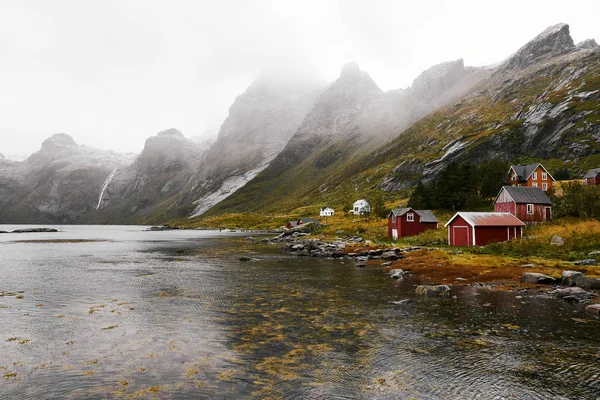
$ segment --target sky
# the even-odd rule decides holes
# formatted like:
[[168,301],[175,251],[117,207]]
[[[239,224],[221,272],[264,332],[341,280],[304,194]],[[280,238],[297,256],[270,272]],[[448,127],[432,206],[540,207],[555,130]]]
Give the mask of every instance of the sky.
[[438,63],[463,58],[466,65],[481,66],[500,62],[549,26],[562,22],[568,23],[575,43],[592,37],[600,42],[600,0],[576,0],[568,3],[551,0],[486,2],[482,1],[318,0],[287,1],[283,0],[102,0],[0,0],[0,153],[12,158],[24,157],[38,150],[45,139],[56,133],[69,133],[78,144],[122,152],[140,152],[147,138],[165,129],[178,128],[186,137],[215,135],[234,101],[263,70],[309,70],[325,81],[335,81],[346,62],[355,61],[385,90],[408,87],[421,72]]

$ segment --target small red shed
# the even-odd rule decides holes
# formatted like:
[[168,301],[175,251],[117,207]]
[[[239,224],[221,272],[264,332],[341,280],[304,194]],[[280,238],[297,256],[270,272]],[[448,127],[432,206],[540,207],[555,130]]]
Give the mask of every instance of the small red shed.
[[411,236],[416,235],[427,230],[438,228],[438,221],[431,210],[415,210],[411,208],[393,209],[388,216],[388,236],[395,240],[402,237]]
[[593,168],[595,169],[590,169],[584,177],[584,180],[585,184],[592,185],[600,185],[600,168]]
[[494,211],[499,212],[509,212],[525,223],[542,223],[552,218],[552,201],[541,188],[534,187],[503,186],[494,202]]
[[510,213],[506,212],[458,212],[451,218],[445,226],[448,227],[448,240],[450,245],[457,246],[484,246],[491,243],[507,241],[516,238],[522,237],[524,223]]

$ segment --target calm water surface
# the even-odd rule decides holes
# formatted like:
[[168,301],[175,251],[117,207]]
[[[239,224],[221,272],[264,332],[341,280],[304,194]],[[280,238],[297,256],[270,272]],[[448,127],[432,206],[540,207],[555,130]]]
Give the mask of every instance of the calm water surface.
[[[394,305],[389,302],[413,297],[416,280],[392,281],[377,267],[356,268],[351,261],[298,258],[282,253],[274,246],[247,241],[244,234],[197,231],[146,232],[143,227],[111,226],[65,226],[57,233],[0,234],[0,346],[0,399],[211,398],[410,399],[600,399],[600,320],[585,314],[582,306],[560,302],[543,296],[497,292],[471,287],[456,288],[457,299],[418,299],[407,305]],[[255,258],[250,262],[239,262],[241,254]],[[0,230],[12,230],[17,226],[0,226]]]

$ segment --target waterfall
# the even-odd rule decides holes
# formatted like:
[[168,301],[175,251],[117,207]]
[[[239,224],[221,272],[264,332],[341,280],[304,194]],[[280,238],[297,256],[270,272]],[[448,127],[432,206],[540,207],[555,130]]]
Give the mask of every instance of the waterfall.
[[101,189],[101,192],[100,192],[98,204],[96,208],[98,210],[100,207],[104,193],[106,189],[112,180],[117,170],[117,168],[114,168],[113,170],[107,178],[104,183]]

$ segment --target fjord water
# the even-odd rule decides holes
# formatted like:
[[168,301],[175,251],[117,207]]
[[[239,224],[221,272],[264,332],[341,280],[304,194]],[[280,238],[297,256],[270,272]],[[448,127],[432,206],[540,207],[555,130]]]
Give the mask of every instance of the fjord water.
[[[584,313],[582,306],[563,303],[543,295],[500,292],[472,286],[455,288],[456,299],[426,299],[413,297],[415,280],[392,281],[378,267],[356,268],[351,261],[294,257],[281,252],[276,246],[246,240],[246,234],[210,231],[179,231],[151,232],[136,226],[63,226],[58,233],[0,234],[0,350],[0,399],[207,398],[336,398],[499,399],[598,398],[600,394],[600,321]],[[408,298],[415,301],[398,305],[390,302]],[[253,257],[251,262],[238,261],[241,255]]]

